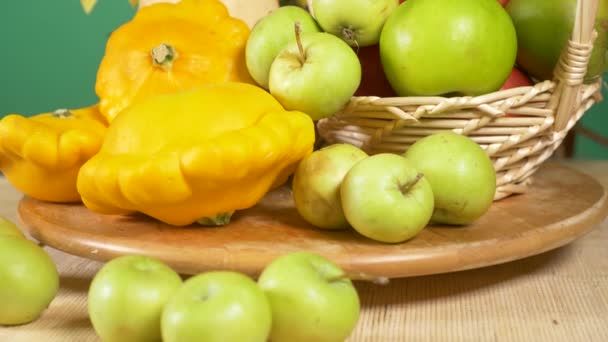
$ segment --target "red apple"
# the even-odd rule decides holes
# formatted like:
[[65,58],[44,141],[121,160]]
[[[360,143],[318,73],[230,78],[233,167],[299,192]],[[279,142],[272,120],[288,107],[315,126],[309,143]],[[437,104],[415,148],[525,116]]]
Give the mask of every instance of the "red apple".
[[[504,90],[517,87],[524,86],[529,86],[534,85],[532,81],[528,76],[518,69],[514,67],[509,77],[500,90]],[[514,114],[508,113],[505,115],[509,116],[516,115]]]
[[382,64],[380,59],[379,44],[365,47],[355,48],[354,49],[357,54],[361,64],[361,69],[362,73],[361,77],[361,81],[357,90],[354,96],[371,96],[388,97],[397,96],[385,76]]
[[504,90],[517,87],[524,86],[528,86],[533,85],[532,80],[528,76],[518,69],[514,67],[509,77],[504,84],[499,90]]

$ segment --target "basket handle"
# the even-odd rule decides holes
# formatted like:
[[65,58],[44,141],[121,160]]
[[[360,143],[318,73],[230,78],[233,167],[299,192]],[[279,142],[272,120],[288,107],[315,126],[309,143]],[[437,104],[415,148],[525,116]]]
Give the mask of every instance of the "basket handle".
[[593,47],[593,43],[597,34],[594,29],[599,0],[578,0],[575,19],[571,37],[561,53],[559,61],[556,66],[554,72],[554,78],[557,85],[549,106],[555,112],[555,121],[553,126],[553,130],[558,132],[566,128],[570,119],[576,112],[582,101],[580,90],[584,80]]

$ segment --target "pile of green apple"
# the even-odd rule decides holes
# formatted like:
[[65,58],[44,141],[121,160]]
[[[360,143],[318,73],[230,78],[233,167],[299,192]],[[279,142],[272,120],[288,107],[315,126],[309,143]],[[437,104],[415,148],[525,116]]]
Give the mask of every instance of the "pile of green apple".
[[267,265],[256,280],[242,273],[227,270],[209,271],[192,276],[184,281],[174,270],[159,260],[144,256],[121,256],[106,263],[94,277],[88,292],[88,308],[90,319],[97,334],[105,342],[119,341],[140,342],[156,341],[175,342],[218,342],[233,341],[272,342],[344,341],[350,336],[359,318],[360,302],[356,289],[340,267],[319,255],[303,251],[299,251],[279,256]]
[[482,217],[491,207],[496,189],[496,174],[491,160],[483,149],[470,138],[448,131],[427,136],[417,141],[403,154],[381,153],[370,156],[357,147],[347,144],[333,144],[315,151],[300,162],[294,176],[292,186],[293,197],[297,211],[308,222],[321,229],[346,229],[350,227],[367,238],[386,243],[399,243],[412,239],[430,224],[467,225]]
[[[278,99],[287,109],[303,111],[316,120],[330,116],[343,108],[353,96],[474,96],[514,87],[530,85],[535,81],[551,79],[560,54],[572,32],[577,0],[355,0],[313,0],[308,2],[292,1],[261,18],[253,27],[246,48],[246,65],[253,79]],[[586,79],[590,81],[596,80],[603,72],[608,51],[608,0],[600,0],[595,28],[598,32]]]
[[246,46],[246,65],[253,79],[262,87],[266,89],[289,110],[298,110],[308,114],[315,120],[330,116],[340,110],[360,89],[366,70],[361,66],[372,67],[366,56],[371,56],[364,48],[378,48],[382,72],[397,95],[433,95],[454,93],[480,94],[500,89],[510,75],[515,62],[517,47],[516,32],[508,13],[496,0],[410,0],[402,3],[398,0],[313,0],[308,10],[294,5],[280,7],[259,20],[253,27]]
[[0,217],[0,325],[20,325],[29,323],[37,319],[51,303],[56,296],[59,286],[59,274],[53,261],[43,248],[31,240],[27,239],[15,224],[6,218]]

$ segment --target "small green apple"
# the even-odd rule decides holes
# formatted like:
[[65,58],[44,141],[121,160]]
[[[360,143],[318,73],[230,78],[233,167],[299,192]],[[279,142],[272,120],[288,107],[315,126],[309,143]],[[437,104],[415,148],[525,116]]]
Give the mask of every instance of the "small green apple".
[[389,82],[399,96],[424,95],[442,95],[454,93],[469,95],[477,95],[497,91],[507,79],[514,65],[517,51],[517,39],[514,26],[505,9],[495,0],[418,0],[406,1],[397,8],[386,21],[382,31],[379,44],[382,65]]
[[23,232],[19,229],[15,223],[11,221],[4,217],[0,217],[0,238],[2,235],[6,235],[18,237],[25,238]]
[[286,109],[302,111],[307,114],[314,120],[318,120],[334,114],[345,106],[354,94],[359,86],[361,79],[361,64],[356,54],[351,47],[342,40],[331,34],[323,32],[305,32],[300,35],[296,29],[296,41],[289,43],[278,55],[272,63],[269,76],[269,91]]
[[59,274],[53,261],[47,253],[34,242],[20,236],[0,235],[0,325],[17,325],[29,323],[35,320],[46,310],[57,294],[59,287]]
[[263,290],[270,302],[272,309],[272,330],[269,339],[274,342],[326,342],[343,341],[349,337],[357,323],[360,311],[360,304],[358,294],[351,281],[340,267],[322,256],[308,252],[301,251],[283,255],[277,258],[264,268],[258,280],[258,284]]
[[312,10],[315,18],[324,31],[336,35],[352,46],[357,47],[361,47],[374,45],[378,43],[383,26],[386,20],[399,5],[399,0],[312,0]]
[[255,281],[243,274],[231,271],[211,271],[194,276],[187,280],[166,305],[162,315],[162,334],[164,342],[196,342],[200,341],[211,342],[237,341],[242,342],[267,342],[270,331],[272,319],[270,305],[268,300]]
[[468,137],[449,131],[445,131],[422,138],[409,147],[404,155],[428,180],[433,190],[435,206],[432,222],[460,225],[471,223],[487,212],[493,202],[496,186],[496,174],[491,160],[484,150],[476,143]]
[[296,208],[299,213],[305,220],[319,228],[328,229],[341,229],[350,227],[343,213],[340,197],[340,186],[345,175],[354,164],[368,156],[364,151],[350,144],[333,144],[320,149],[305,157],[299,164],[294,174],[292,186],[293,196]]
[[97,273],[91,283],[88,293],[88,312],[95,331],[102,341],[161,341],[160,323],[162,310],[169,298],[182,284],[182,279],[175,271],[162,262],[150,257],[134,255],[128,255],[115,258],[105,264]]
[[317,23],[307,11],[300,7],[292,5],[278,8],[260,19],[253,27],[248,38],[245,51],[246,59],[246,65],[251,76],[262,88],[269,89],[268,80],[270,68],[272,63],[280,51],[286,46],[288,42],[295,40],[293,29],[295,23],[299,22],[302,32],[320,32],[321,30]]
[[433,212],[433,193],[430,185],[425,176],[418,171],[410,162],[403,157],[395,154],[381,153],[372,156],[359,162],[349,170],[345,177],[340,189],[343,208],[346,218],[353,228],[362,235],[377,241],[392,243],[402,242],[412,238],[425,228],[429,221]]

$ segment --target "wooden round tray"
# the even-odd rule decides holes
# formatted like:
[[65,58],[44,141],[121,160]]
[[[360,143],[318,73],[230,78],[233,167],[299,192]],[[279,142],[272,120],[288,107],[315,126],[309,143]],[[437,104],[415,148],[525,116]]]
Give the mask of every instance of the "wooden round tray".
[[591,230],[608,215],[608,204],[606,190],[590,176],[556,164],[546,164],[539,170],[528,193],[510,197],[494,203],[488,213],[472,225],[464,227],[429,226],[412,240],[399,244],[383,244],[360,236],[354,230],[326,231],[315,228],[303,221],[295,209],[289,188],[284,187],[271,192],[255,207],[236,214],[228,226],[211,228],[196,226],[181,228],[173,227],[144,216],[108,216],[96,214],[77,204],[56,204],[43,202],[25,197],[19,202],[18,215],[24,226],[34,238],[50,246],[78,256],[103,261],[125,254],[142,254],[158,258],[185,275],[219,269],[235,270],[255,276],[274,258],[282,254],[299,250],[307,250],[323,255],[343,267],[351,278],[369,280],[423,275],[477,268],[531,256],[566,244]]

